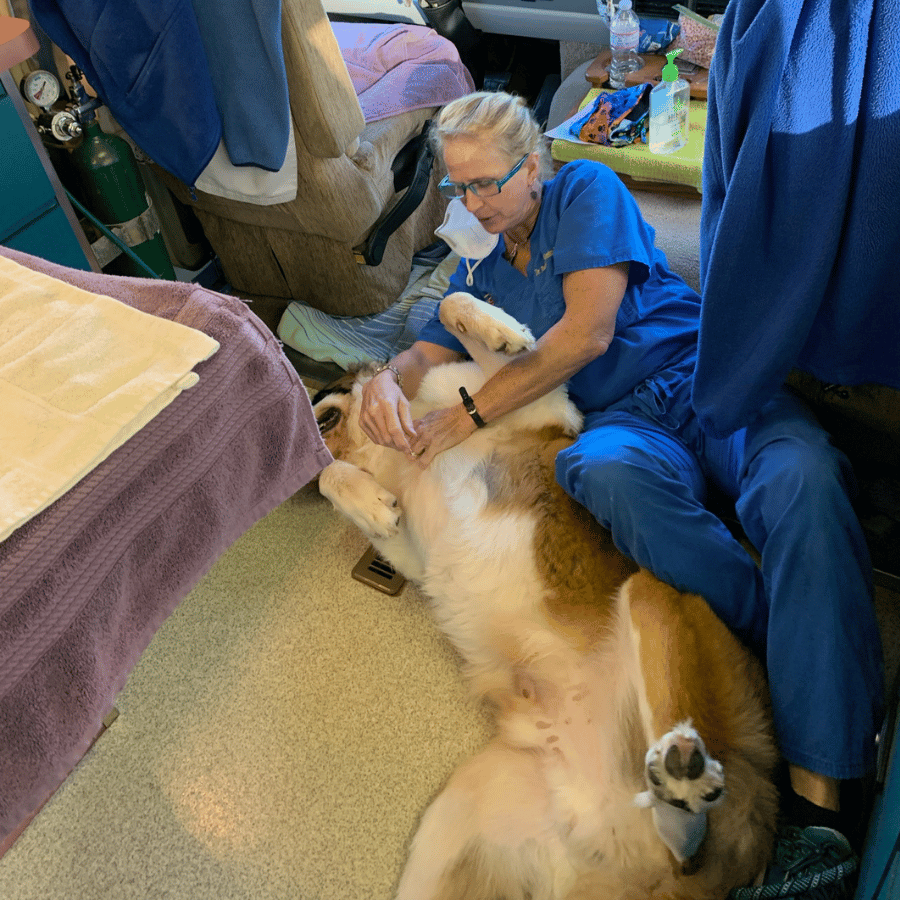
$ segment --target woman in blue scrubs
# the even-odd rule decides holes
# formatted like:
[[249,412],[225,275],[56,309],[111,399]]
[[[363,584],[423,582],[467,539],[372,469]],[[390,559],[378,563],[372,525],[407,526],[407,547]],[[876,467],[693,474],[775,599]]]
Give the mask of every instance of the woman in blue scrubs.
[[[442,231],[464,259],[449,285],[496,304],[529,326],[537,340],[534,349],[513,359],[472,397],[474,406],[457,405],[412,422],[408,402],[429,367],[462,358],[464,350],[435,317],[412,347],[396,356],[366,387],[361,424],[372,439],[418,458],[423,466],[482,426],[564,383],[585,418],[583,434],[557,458],[557,480],[610,531],[618,548],[667,583],[704,596],[720,617],[767,662],[777,735],[804,823],[837,825],[840,781],[863,776],[873,768],[883,691],[880,639],[873,609],[871,566],[863,536],[849,499],[853,475],[847,462],[799,399],[784,390],[762,407],[752,425],[721,439],[701,430],[691,404],[701,298],[670,270],[636,204],[615,173],[597,162],[572,161],[545,183],[546,144],[522,100],[502,93],[479,93],[454,101],[441,111],[434,138],[448,170],[441,189],[477,218],[484,233]],[[759,567],[705,504],[709,481],[733,499],[742,528],[762,556]]]

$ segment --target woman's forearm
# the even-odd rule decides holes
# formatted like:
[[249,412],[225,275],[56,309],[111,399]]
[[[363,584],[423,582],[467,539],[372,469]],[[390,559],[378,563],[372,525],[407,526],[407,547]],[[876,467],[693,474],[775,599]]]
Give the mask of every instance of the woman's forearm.
[[554,328],[547,332],[536,344],[532,350],[515,357],[472,396],[479,414],[486,422],[490,422],[543,396],[566,382],[576,373],[607,349],[608,344],[600,344],[584,341],[573,345],[558,328]]

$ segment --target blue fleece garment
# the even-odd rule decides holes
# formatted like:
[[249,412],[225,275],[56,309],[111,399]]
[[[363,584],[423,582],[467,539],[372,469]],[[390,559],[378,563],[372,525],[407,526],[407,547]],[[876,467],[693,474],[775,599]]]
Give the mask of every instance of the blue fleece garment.
[[230,161],[237,166],[252,165],[270,171],[278,171],[284,164],[291,125],[287,81],[281,35],[281,0],[230,0],[224,8],[220,0],[192,0],[203,44],[206,48],[215,99],[223,120],[223,139]]
[[[871,566],[862,533],[849,501],[852,477],[845,457],[835,449],[804,405],[787,392],[778,392],[752,425],[724,439],[712,439],[701,428],[690,404],[700,306],[697,295],[669,270],[631,196],[616,175],[597,162],[569,162],[547,186],[532,240],[527,278],[503,259],[500,245],[474,269],[470,287],[464,261],[452,278],[449,291],[464,290],[496,304],[530,327],[539,338],[563,315],[562,277],[565,272],[629,261],[629,281],[609,350],[569,380],[570,395],[586,416],[583,434],[556,458],[558,483],[608,528],[618,549],[668,583],[704,596],[720,617],[767,662],[778,741],[787,760],[836,778],[860,777],[874,766],[874,738],[881,721],[883,683],[880,640],[872,602]],[[739,520],[763,558],[759,567],[705,504],[708,479],[735,500]],[[435,318],[418,338],[465,352]]]
[[896,272],[900,243],[900,165],[896,162],[900,136],[900,38],[896,0],[731,0],[726,9],[711,70],[704,162],[700,257],[703,304],[693,404],[705,429],[719,437],[749,423],[795,366],[828,383],[853,384],[874,382],[900,388],[900,296]]
[[104,0],[31,0],[32,15],[51,40],[73,59],[119,123],[149,157],[191,187],[211,159],[222,137],[222,123],[215,101],[204,49],[190,0],[133,0],[127,3],[115,3]]

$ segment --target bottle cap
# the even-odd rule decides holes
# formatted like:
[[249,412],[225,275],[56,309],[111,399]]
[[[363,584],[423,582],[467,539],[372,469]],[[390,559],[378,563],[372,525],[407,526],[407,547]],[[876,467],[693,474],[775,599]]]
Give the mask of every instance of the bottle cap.
[[[668,82],[673,82],[678,79],[679,75],[678,69],[674,62],[674,57],[681,53],[683,49],[679,48],[666,54],[668,62],[662,69],[662,80]],[[622,2],[630,2],[630,0],[622,0]]]
[[620,0],[618,7],[619,12],[627,10],[632,8],[632,0]]

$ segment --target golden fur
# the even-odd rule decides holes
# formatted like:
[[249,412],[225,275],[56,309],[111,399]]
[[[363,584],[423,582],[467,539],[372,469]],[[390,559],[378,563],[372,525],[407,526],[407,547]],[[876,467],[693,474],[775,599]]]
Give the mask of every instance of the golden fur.
[[[749,883],[765,868],[771,851],[778,802],[771,775],[777,760],[762,669],[699,597],[677,592],[621,555],[593,517],[558,488],[553,461],[581,424],[562,389],[480,430],[424,470],[394,451],[372,445],[358,426],[360,387],[370,375],[362,373],[348,394],[332,394],[315,405],[326,440],[337,461],[322,473],[321,491],[367,533],[381,553],[429,595],[437,624],[459,650],[472,690],[493,705],[498,732],[487,748],[457,770],[422,818],[398,890],[400,900],[626,900],[642,898],[725,898],[732,887]],[[463,340],[474,361],[436,368],[424,380],[412,414],[454,403],[460,383],[474,393],[509,357],[531,345],[530,333],[503,313],[461,293],[442,302],[441,320]],[[682,824],[706,826],[705,839],[681,853]],[[676,818],[676,849],[667,849],[657,814]],[[654,812],[635,804],[641,794]]]

